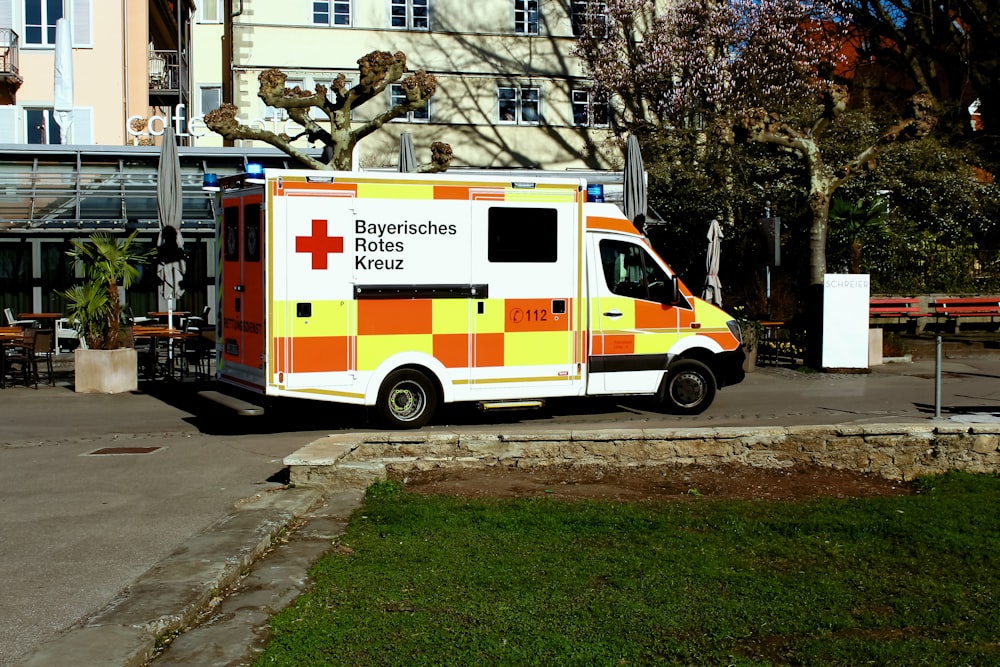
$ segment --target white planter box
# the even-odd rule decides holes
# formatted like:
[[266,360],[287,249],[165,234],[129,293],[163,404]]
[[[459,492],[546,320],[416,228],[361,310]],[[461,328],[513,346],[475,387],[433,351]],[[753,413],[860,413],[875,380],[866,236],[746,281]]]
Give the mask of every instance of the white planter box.
[[113,350],[99,350],[78,348],[74,352],[75,391],[79,393],[123,393],[137,390],[138,367],[136,350],[132,348],[121,348]]

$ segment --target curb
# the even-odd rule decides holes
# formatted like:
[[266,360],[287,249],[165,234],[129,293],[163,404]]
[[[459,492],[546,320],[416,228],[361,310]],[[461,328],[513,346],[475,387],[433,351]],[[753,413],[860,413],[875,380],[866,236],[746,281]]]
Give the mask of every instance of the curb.
[[284,459],[292,484],[334,491],[365,488],[375,481],[414,470],[498,467],[528,469],[559,465],[621,467],[736,464],[769,469],[808,465],[849,470],[893,480],[905,480],[954,469],[975,472],[995,472],[1000,469],[1000,428],[994,423],[971,423],[939,420],[930,422],[744,428],[740,427],[621,429],[542,430],[520,433],[397,432],[332,435],[312,442]]
[[250,498],[146,572],[106,606],[74,625],[54,640],[47,643],[20,663],[25,667],[43,667],[76,664],[92,666],[140,667],[153,658],[158,646],[170,635],[184,630],[212,605],[221,592],[232,586],[293,522],[318,504],[324,497],[319,489],[286,488]]

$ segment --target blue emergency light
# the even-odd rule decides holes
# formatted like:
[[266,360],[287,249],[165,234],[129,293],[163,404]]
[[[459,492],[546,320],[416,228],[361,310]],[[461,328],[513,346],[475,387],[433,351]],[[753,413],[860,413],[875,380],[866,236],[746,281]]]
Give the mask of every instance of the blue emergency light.
[[587,184],[587,202],[597,202],[599,203],[604,202],[604,188],[603,184],[597,183],[595,184]]

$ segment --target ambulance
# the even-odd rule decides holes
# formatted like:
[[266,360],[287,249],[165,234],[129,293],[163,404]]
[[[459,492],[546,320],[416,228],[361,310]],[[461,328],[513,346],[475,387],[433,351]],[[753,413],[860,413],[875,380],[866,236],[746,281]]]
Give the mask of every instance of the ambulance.
[[418,428],[428,423],[442,403],[472,402],[484,409],[538,406],[547,398],[613,395],[650,395],[669,411],[692,415],[708,409],[718,389],[743,380],[741,333],[735,318],[692,294],[615,204],[588,201],[585,178],[285,170],[266,170],[259,182],[223,190],[220,196],[217,351],[217,379],[266,396],[299,398],[369,406],[388,428]]

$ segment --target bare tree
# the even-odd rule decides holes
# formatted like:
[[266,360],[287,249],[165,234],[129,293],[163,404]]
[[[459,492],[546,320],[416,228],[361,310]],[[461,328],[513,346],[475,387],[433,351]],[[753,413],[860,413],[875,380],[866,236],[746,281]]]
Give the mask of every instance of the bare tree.
[[[374,51],[358,60],[360,78],[356,85],[348,86],[346,77],[342,73],[333,81],[330,89],[320,83],[312,90],[285,87],[287,75],[274,67],[259,74],[258,97],[269,106],[286,110],[290,118],[303,127],[303,131],[293,136],[243,124],[237,119],[238,107],[227,103],[205,115],[204,121],[210,129],[230,140],[259,140],[278,148],[310,168],[322,170],[350,170],[352,166],[352,152],[359,141],[379,129],[388,122],[409,112],[424,108],[436,91],[436,78],[421,70],[403,78],[407,71],[406,54],[399,52]],[[351,117],[352,110],[380,95],[395,82],[401,86],[405,100],[355,127]],[[452,150],[449,144],[434,141],[431,146],[432,162],[418,166],[417,172],[443,172],[450,166]],[[324,146],[321,158],[317,159],[292,144],[304,136],[311,143],[320,142]]]

